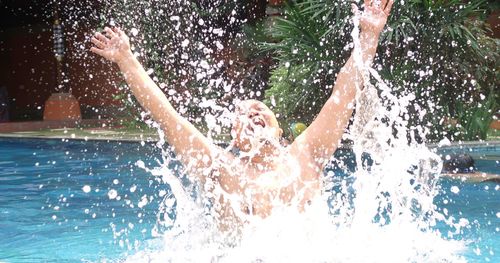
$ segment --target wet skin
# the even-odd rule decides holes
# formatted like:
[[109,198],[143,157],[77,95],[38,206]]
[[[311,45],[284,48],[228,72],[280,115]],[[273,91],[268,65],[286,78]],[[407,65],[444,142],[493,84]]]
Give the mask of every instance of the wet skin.
[[[236,108],[236,117],[233,127],[232,134],[234,138],[233,146],[241,150],[239,157],[229,153],[222,153],[214,167],[216,171],[213,178],[228,195],[235,194],[240,197],[241,211],[246,214],[257,215],[263,217],[270,215],[275,205],[288,205],[293,203],[299,206],[301,210],[320,189],[319,178],[322,168],[314,164],[311,155],[305,156],[298,162],[299,153],[295,150],[282,147],[279,142],[282,132],[274,114],[264,103],[254,100],[247,100],[238,104]],[[231,205],[222,195],[219,201],[222,205],[224,213],[230,214]],[[308,174],[315,175],[311,181],[301,179],[299,174]],[[260,134],[255,134],[257,129]]]
[[[240,218],[240,213],[268,217],[277,206],[295,207],[302,212],[310,201],[321,195],[321,178],[322,170],[337,148],[353,111],[356,92],[363,87],[363,75],[352,55],[338,74],[332,94],[310,126],[285,149],[278,143],[282,132],[273,112],[262,103],[254,100],[244,101],[237,105],[237,117],[233,126],[233,145],[241,150],[240,156],[236,156],[226,150],[219,148],[174,109],[161,89],[156,85],[130,50],[129,38],[120,28],[105,28],[105,33],[96,33],[91,41],[94,45],[91,51],[118,65],[130,89],[143,108],[148,111],[164,132],[166,140],[170,144],[192,178],[200,182],[208,194],[220,202],[215,202],[215,209],[221,222],[225,220],[228,224]],[[363,13],[353,5],[353,12],[358,14],[361,28],[360,38],[362,63],[370,65],[376,53],[379,36],[384,28],[394,0],[383,0],[375,2],[365,0]]]

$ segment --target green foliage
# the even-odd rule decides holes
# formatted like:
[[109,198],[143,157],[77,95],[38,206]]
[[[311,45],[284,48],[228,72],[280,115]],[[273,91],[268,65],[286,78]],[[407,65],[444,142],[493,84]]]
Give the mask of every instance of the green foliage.
[[351,28],[348,17],[350,8],[350,2],[339,2],[327,0],[328,1],[312,1],[288,2],[285,8],[285,17],[277,18],[269,31],[270,38],[278,42],[266,43],[261,44],[264,50],[273,52],[279,64],[278,68],[273,72],[270,83],[270,87],[266,92],[266,101],[270,102],[271,95],[278,98],[275,107],[286,122],[298,118],[309,123],[315,117],[331,92],[337,73],[346,61],[350,50],[342,48],[348,43]]
[[[210,99],[221,100],[229,93],[237,93],[243,81],[246,85],[257,85],[258,80],[253,80],[248,77],[257,70],[250,67],[243,67],[240,71],[244,72],[233,78],[225,73],[228,66],[226,62],[221,63],[221,54],[226,47],[241,45],[226,39],[235,39],[240,34],[244,19],[253,8],[254,2],[250,0],[238,1],[171,1],[167,0],[149,1],[137,1],[120,0],[116,1],[107,1],[102,15],[107,24],[114,24],[123,28],[131,38],[134,50],[139,55],[145,68],[165,92],[177,109],[192,119],[197,121],[205,109],[200,107],[201,101]],[[227,91],[219,83],[215,85],[215,79],[222,79],[222,83],[226,83],[233,88]]]
[[288,68],[286,67],[279,67],[273,71],[270,80],[270,84],[271,88],[266,91],[266,98],[264,102],[272,107],[278,113],[287,117],[288,118],[279,118],[286,127],[289,120],[311,121],[313,116],[309,111],[296,111],[297,108],[303,109],[316,107],[320,107],[325,101],[317,101],[317,98],[326,98],[325,94],[318,94],[323,92],[319,89],[304,89],[310,76],[310,70],[307,66],[301,65]]
[[[431,127],[430,139],[439,139],[450,133],[449,128],[443,121],[444,118],[461,118],[465,111],[470,118],[480,118],[475,105],[479,103],[485,107],[481,112],[496,112],[498,108],[498,97],[492,96],[499,85],[499,41],[486,36],[488,28],[484,21],[488,11],[488,3],[483,0],[476,0],[465,2],[457,0],[443,1],[421,0],[412,0],[403,2],[399,1],[395,3],[386,29],[382,34],[374,68],[378,69],[383,78],[391,82],[395,94],[413,93],[417,96],[412,109],[411,127],[425,125]],[[275,42],[262,44],[263,50],[272,51],[280,64],[271,77],[271,88],[266,92],[267,101],[278,95],[280,99],[276,101],[276,108],[285,120],[306,114],[312,117],[319,112],[321,106],[329,95],[337,73],[345,62],[352,48],[350,34],[352,27],[349,21],[351,14],[349,1],[341,2],[331,0],[298,0],[288,2],[285,8],[285,15],[276,21],[274,26],[269,29],[269,34]],[[454,138],[482,138],[486,125],[463,125],[464,129],[459,132],[467,135]],[[491,98],[495,103],[485,103],[483,97]],[[422,120],[416,112],[426,112]],[[302,78],[306,80],[302,82],[293,80]]]
[[[119,124],[123,126],[128,129],[136,129],[143,130],[147,129],[147,125],[144,122],[141,117],[140,110],[140,106],[138,102],[130,93],[126,92],[121,92],[113,96],[113,100],[119,101],[122,105],[119,110],[121,111],[120,122]],[[125,83],[121,83],[120,90],[127,90],[127,87]]]
[[487,139],[489,128],[495,114],[494,110],[498,107],[497,99],[497,94],[491,92],[488,98],[484,100],[481,104],[471,106],[461,102],[457,103],[457,118],[458,122],[457,126],[453,127],[456,130],[454,134],[458,140],[483,140]]

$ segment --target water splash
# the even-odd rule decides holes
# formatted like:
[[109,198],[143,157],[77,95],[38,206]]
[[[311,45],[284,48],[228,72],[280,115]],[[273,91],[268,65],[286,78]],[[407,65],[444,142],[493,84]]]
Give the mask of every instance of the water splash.
[[[348,137],[354,141],[353,148],[356,158],[356,169],[349,179],[343,179],[338,190],[318,198],[303,214],[287,207],[277,207],[267,219],[255,219],[241,230],[234,233],[220,232],[198,188],[184,184],[172,172],[168,165],[173,160],[165,157],[162,166],[149,171],[171,187],[172,194],[165,197],[158,223],[165,231],[158,231],[157,249],[143,251],[128,258],[127,262],[349,262],[465,262],[460,253],[465,247],[465,243],[448,239],[434,228],[438,222],[444,222],[458,230],[465,225],[438,212],[433,200],[438,192],[437,181],[441,166],[440,158],[416,140],[414,133],[407,128],[407,108],[415,97],[411,94],[399,97],[392,96],[391,87],[381,79],[376,70],[361,63],[359,36],[359,18],[354,17],[354,29],[352,35],[354,40],[356,65],[364,75],[364,88],[358,87],[356,116]],[[371,164],[361,157],[369,153]],[[422,133],[426,133],[424,129],[416,127]],[[370,82],[372,76],[375,80],[375,85]]]
[[[356,170],[350,177],[340,181],[337,191],[328,191],[303,213],[284,207],[277,207],[271,216],[263,220],[257,219],[237,233],[220,233],[199,186],[189,182],[188,178],[179,178],[169,165],[173,160],[165,149],[160,167],[149,169],[142,163],[137,164],[170,186],[171,193],[158,194],[164,198],[159,214],[157,226],[153,231],[157,238],[150,244],[149,248],[127,258],[128,262],[364,262],[458,262],[465,261],[458,253],[465,247],[465,243],[446,239],[434,227],[439,221],[448,224],[458,230],[466,225],[438,212],[433,200],[439,190],[436,185],[440,169],[440,158],[415,140],[413,131],[408,131],[407,108],[415,97],[411,94],[399,97],[393,96],[389,85],[384,82],[373,68],[367,67],[361,61],[359,37],[359,20],[355,17],[353,35],[356,64],[364,76],[364,88],[358,87],[357,112],[349,137],[354,141],[353,148],[356,158]],[[173,72],[183,79],[179,84],[186,87],[185,74],[192,75],[199,81],[204,82],[208,88],[200,87],[200,94],[205,95],[212,90],[224,90],[221,95],[240,92],[242,87],[229,80],[217,76],[217,72],[226,65],[217,61],[213,55],[214,51],[200,42],[210,42],[202,38],[206,22],[191,14],[187,3],[175,1],[187,16],[179,18],[179,9],[163,7],[165,17],[169,16],[170,27],[178,33],[169,47],[147,45],[160,51],[154,53],[173,69],[179,68],[188,69],[187,73],[182,70]],[[205,109],[207,126],[215,133],[221,133],[221,126],[227,127],[234,117],[226,109],[218,106],[215,99],[202,97],[197,102],[192,94],[171,92],[167,95],[186,109],[188,104],[196,104]],[[143,30],[131,18],[130,25],[132,37],[144,41]],[[225,48],[217,39],[225,32],[217,27],[208,32],[220,51]],[[194,31],[195,39],[187,39],[185,31]],[[366,152],[373,162],[370,166],[362,157]],[[163,132],[159,131],[161,140],[158,146],[163,147],[165,142]],[[135,51],[139,53],[149,53],[153,50],[142,50],[139,45]],[[422,127],[413,127],[422,135],[426,132]],[[252,143],[256,146],[263,143],[255,139]],[[166,88],[172,84],[168,82],[159,86]],[[123,21],[130,19],[125,11]],[[145,7],[156,7],[156,3],[149,4]],[[165,55],[167,49],[174,58]],[[145,8],[147,15],[153,8]],[[177,61],[184,61],[181,68]],[[186,25],[179,31],[180,24]],[[371,78],[377,83],[372,85]],[[153,73],[152,67],[148,72]]]

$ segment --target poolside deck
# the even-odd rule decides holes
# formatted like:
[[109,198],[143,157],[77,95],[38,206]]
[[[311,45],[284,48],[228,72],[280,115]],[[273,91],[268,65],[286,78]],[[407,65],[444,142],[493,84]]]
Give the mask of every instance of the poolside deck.
[[84,119],[86,120],[74,121],[35,121],[13,122],[8,122],[0,123],[0,133],[8,133],[30,131],[35,131],[51,129],[69,128],[84,127],[99,127],[104,125],[108,125],[112,122],[108,120],[96,119]]
[[102,140],[111,140],[115,141],[119,140],[128,141],[154,141],[158,140],[158,134],[152,130],[127,129],[116,125],[110,120],[101,120],[91,119],[89,120],[82,120],[77,122],[73,121],[42,121],[18,122],[0,123],[0,137],[23,138],[59,139]]
[[[43,121],[21,122],[0,123],[0,138],[28,138],[51,139],[97,140],[112,141],[134,141],[138,142],[145,141],[159,141],[159,136],[156,130],[152,129],[130,129],[115,125],[111,120],[82,120],[78,122],[70,121]],[[431,148],[465,147],[484,146],[493,145],[498,147],[500,144],[500,137],[496,136],[492,136],[489,140],[483,141],[457,142],[452,142],[446,145],[440,145],[432,143],[426,145]],[[227,142],[231,139],[229,134],[223,134],[214,139],[220,142]],[[343,144],[341,148],[350,148],[350,144]],[[206,127],[198,127],[205,132]]]
[[[44,121],[22,122],[0,123],[0,138],[25,138],[48,139],[92,140],[113,141],[132,141],[139,142],[143,141],[147,142],[158,141],[159,137],[157,130],[150,128],[139,129],[137,128],[129,128],[118,125],[114,122],[109,120],[83,120],[78,122],[70,121]],[[230,134],[222,134],[214,137],[214,140],[222,143],[229,142]],[[207,127],[197,127],[202,131],[207,132]]]
[[145,132],[133,132],[127,131],[85,128],[86,129],[76,128],[64,128],[60,129],[54,129],[38,131],[13,132],[9,133],[0,133],[0,138],[27,138],[50,139],[63,139],[86,140],[94,140],[117,141],[157,141],[159,138],[157,134]]

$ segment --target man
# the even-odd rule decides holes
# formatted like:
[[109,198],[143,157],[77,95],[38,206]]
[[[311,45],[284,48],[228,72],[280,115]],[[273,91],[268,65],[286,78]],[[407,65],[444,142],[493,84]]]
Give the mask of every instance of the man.
[[[357,89],[363,85],[362,75],[351,56],[337,77],[333,93],[311,125],[285,149],[279,143],[282,131],[274,114],[265,104],[254,100],[244,101],[235,106],[237,117],[232,128],[233,146],[238,153],[228,152],[216,146],[194,127],[191,123],[176,112],[164,94],[148,75],[130,50],[129,38],[119,29],[106,28],[104,34],[96,33],[92,40],[94,46],[91,51],[113,62],[117,63],[133,93],[144,108],[148,110],[164,131],[166,139],[186,168],[187,172],[202,183],[207,193],[212,193],[213,203],[219,219],[227,221],[221,223],[230,225],[234,219],[246,221],[245,217],[257,216],[264,218],[268,216],[278,207],[294,207],[302,211],[321,194],[322,184],[321,176],[324,167],[336,149],[352,114]],[[376,2],[365,0],[364,11],[359,14],[361,31],[360,36],[362,60],[366,65],[370,65],[376,53],[379,36],[384,27],[393,4],[393,0],[383,0]],[[359,12],[357,7],[353,5],[353,12]]]
[[447,177],[453,179],[457,179],[462,181],[479,183],[482,182],[500,182],[500,175],[496,174],[491,174],[478,171],[475,165],[475,161],[471,155],[464,153],[460,154],[455,154],[447,155],[443,160],[443,167],[441,173],[442,176]]

